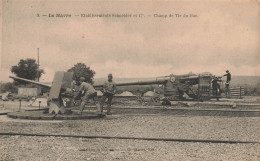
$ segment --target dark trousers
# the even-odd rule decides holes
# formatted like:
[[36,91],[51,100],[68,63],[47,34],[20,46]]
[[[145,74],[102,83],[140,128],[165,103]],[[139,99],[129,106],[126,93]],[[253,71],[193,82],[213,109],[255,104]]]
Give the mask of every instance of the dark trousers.
[[229,88],[229,86],[230,82],[228,81],[226,81],[225,85],[228,90]]
[[107,112],[110,113],[111,109],[112,102],[113,96],[113,94],[111,93],[104,93],[101,99],[100,104],[101,111],[103,111],[103,107],[106,100],[107,98],[108,100]]
[[86,104],[89,100],[89,99],[93,99],[94,102],[97,108],[97,111],[100,112],[101,112],[101,110],[98,103],[97,102],[97,92],[90,94],[86,94],[81,98],[82,100],[81,99],[80,110],[81,114],[82,113],[84,109]]
[[228,81],[227,80],[225,84],[226,88],[226,94],[229,98],[230,94],[230,82]]

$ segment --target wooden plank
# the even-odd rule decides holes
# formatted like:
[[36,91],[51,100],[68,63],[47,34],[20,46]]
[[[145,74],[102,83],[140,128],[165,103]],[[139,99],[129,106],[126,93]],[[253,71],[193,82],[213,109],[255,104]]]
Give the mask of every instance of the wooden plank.
[[240,92],[229,92],[232,94],[240,94]]
[[240,91],[240,89],[230,89],[230,91]]
[[[240,90],[240,88],[230,88],[230,90]],[[244,90],[244,88],[241,88],[241,90]]]

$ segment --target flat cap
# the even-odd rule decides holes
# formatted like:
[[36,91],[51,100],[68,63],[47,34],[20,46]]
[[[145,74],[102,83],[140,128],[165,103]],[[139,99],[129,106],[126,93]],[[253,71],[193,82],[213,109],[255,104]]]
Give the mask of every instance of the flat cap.
[[85,81],[85,78],[84,77],[80,77],[80,81]]

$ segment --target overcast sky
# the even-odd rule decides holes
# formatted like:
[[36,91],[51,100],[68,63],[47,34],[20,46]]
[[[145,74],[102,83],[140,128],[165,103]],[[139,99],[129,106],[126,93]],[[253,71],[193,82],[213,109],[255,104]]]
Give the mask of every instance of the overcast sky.
[[[40,81],[51,81],[55,71],[65,71],[78,62],[84,63],[96,72],[95,78],[106,77],[108,73],[113,73],[114,77],[151,77],[175,74],[210,72],[217,75],[223,75],[228,68],[233,75],[260,75],[260,10],[259,1],[233,1],[183,2],[120,2],[102,1],[96,2],[40,1],[34,2],[9,0],[2,3],[2,40],[1,63],[1,81],[9,81],[10,68],[18,63],[20,59],[33,58],[37,59],[37,48],[40,48],[40,67],[46,71]],[[103,14],[139,14],[147,16],[140,18],[86,18],[76,15],[85,14]],[[188,14],[198,15],[196,18],[185,18],[169,17],[169,14]],[[71,14],[72,18],[66,18],[42,16],[50,14]],[[154,17],[154,14],[167,15],[167,18]]]

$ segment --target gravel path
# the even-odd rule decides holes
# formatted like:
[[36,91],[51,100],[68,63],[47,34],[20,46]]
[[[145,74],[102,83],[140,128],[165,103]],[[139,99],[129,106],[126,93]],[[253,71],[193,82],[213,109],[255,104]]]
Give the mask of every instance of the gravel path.
[[[34,121],[24,120],[21,122],[12,122],[13,119],[7,118],[4,116],[0,116],[0,132],[28,133],[45,134],[81,135],[113,136],[122,137],[140,137],[163,138],[186,139],[200,139],[223,140],[246,141],[260,141],[260,117],[235,117],[231,118],[223,117],[184,117],[162,116],[110,116],[103,119],[81,120],[49,121]],[[9,122],[5,120],[11,120]]]
[[[153,141],[137,140],[101,139],[71,138],[51,137],[19,136],[3,136],[0,136],[0,160],[260,160],[260,144],[235,144],[186,142]],[[175,139],[184,139],[246,141],[260,142],[260,117],[231,117],[195,116],[189,117],[173,116],[169,115],[163,116],[138,116],[116,115],[108,116],[102,119],[76,120],[66,120],[62,121],[58,120],[47,121],[35,120],[21,120],[8,118],[2,114],[0,117],[0,132],[7,133],[9,132],[18,133],[52,134],[71,135],[101,136],[122,137],[168,138]]]

